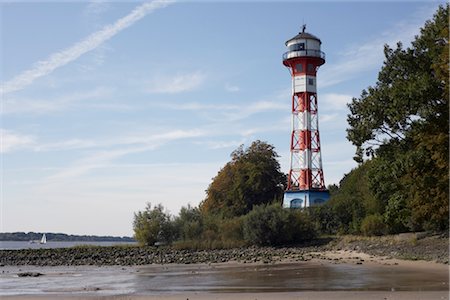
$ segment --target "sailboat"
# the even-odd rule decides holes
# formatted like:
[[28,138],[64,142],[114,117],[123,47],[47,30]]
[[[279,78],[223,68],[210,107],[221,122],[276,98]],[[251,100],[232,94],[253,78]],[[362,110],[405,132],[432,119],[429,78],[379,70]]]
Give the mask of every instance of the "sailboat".
[[47,242],[45,233],[44,233],[40,241],[40,244],[46,244],[46,242]]

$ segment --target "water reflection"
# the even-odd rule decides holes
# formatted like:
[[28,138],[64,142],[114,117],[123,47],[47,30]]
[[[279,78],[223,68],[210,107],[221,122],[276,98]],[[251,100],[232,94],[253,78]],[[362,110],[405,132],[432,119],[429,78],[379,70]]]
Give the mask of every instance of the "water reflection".
[[412,272],[408,269],[397,266],[388,267],[384,266],[371,266],[344,264],[324,264],[307,262],[309,263],[266,265],[241,265],[197,266],[173,265],[143,268],[136,276],[135,283],[135,292],[160,292],[193,291],[226,292],[303,291],[301,290],[320,291],[338,290],[409,291],[448,290],[448,275],[442,272],[434,274],[430,271]]

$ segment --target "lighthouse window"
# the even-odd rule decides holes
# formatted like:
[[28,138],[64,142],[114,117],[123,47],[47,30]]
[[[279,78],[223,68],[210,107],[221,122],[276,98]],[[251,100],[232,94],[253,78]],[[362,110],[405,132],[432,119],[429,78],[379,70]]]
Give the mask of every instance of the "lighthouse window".
[[307,68],[308,70],[308,72],[313,72],[314,68],[313,64],[308,64]]
[[301,51],[305,50],[305,43],[300,43],[298,44],[294,44],[288,47],[289,51]]
[[297,66],[295,67],[297,72],[302,72],[303,70],[303,65],[300,63],[295,65]]
[[310,78],[308,80],[308,84],[310,85],[314,85],[314,79]]

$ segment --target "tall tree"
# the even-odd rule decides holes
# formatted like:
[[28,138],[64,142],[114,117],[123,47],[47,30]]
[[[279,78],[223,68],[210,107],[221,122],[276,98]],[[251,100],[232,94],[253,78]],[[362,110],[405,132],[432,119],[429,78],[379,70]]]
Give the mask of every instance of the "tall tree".
[[275,151],[273,146],[259,140],[254,142],[246,150],[242,145],[231,154],[231,161],[226,164],[218,173],[209,186],[206,192],[207,196],[200,206],[201,210],[206,213],[219,214],[225,217],[230,217],[242,215],[247,213],[256,205],[268,203],[280,198],[283,192],[283,185],[286,181],[286,176],[280,172],[280,166],[277,159],[278,155]]
[[[374,86],[362,91],[360,98],[354,98],[349,106],[348,122],[350,127],[347,131],[347,137],[357,147],[355,160],[361,163],[365,155],[374,158],[372,170],[369,174],[372,191],[379,201],[384,202],[390,210],[384,216],[396,225],[398,229],[407,226],[411,229],[441,229],[448,228],[448,219],[449,109],[448,69],[449,63],[448,37],[449,5],[439,7],[433,19],[427,22],[413,42],[411,47],[404,49],[400,41],[395,49],[385,46],[385,61]],[[406,222],[397,222],[403,217],[411,218]],[[395,215],[395,210],[401,211],[401,216]]]

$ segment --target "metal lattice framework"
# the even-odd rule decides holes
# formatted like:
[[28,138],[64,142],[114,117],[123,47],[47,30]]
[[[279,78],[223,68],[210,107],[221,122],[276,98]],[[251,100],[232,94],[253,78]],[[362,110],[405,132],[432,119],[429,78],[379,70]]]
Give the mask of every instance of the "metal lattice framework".
[[[293,86],[292,99],[292,128],[290,153],[291,151],[289,177],[287,190],[293,191],[298,190],[320,190],[325,189],[324,176],[323,174],[318,121],[318,104],[316,92],[310,91],[304,91],[296,92]],[[296,76],[300,75],[291,69],[293,84]],[[317,65],[314,69],[314,74],[308,74],[310,79],[315,80],[315,72]]]

